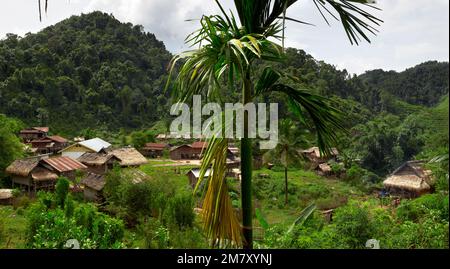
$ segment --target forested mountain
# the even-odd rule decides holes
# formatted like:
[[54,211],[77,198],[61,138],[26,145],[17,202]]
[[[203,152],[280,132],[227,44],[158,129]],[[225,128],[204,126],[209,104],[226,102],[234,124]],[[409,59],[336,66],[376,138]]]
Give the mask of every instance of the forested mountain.
[[392,71],[375,70],[369,71],[359,76],[362,81],[374,88],[385,91],[409,103],[430,106],[437,104],[442,96],[448,93],[449,89],[449,82],[448,78],[449,74],[449,66],[448,62],[442,63],[444,62],[428,61],[399,73]]
[[[79,16],[73,16],[53,26],[48,27],[36,34],[27,34],[22,38],[11,33],[0,43],[0,113],[21,119],[27,125],[51,125],[53,131],[70,135],[77,135],[86,128],[110,130],[116,132],[122,128],[133,130],[145,129],[161,119],[168,116],[169,96],[164,90],[167,74],[167,68],[171,55],[165,48],[164,44],[152,34],[144,32],[142,26],[119,22],[112,16],[99,11]],[[302,50],[288,48],[285,62],[281,63],[279,68],[300,78],[300,87],[307,88],[314,92],[340,100],[339,105],[342,110],[351,111],[352,118],[348,122],[350,127],[365,122],[372,116],[380,112],[387,112],[404,117],[413,112],[417,111],[418,105],[433,106],[448,92],[448,63],[427,62],[399,73],[393,71],[373,70],[359,76],[351,75],[346,70],[337,70],[334,66],[315,59]],[[239,96],[238,92],[223,94],[229,98]],[[285,113],[286,108],[281,107],[281,113]]]
[[26,124],[37,125],[51,125],[54,130],[70,132],[88,127],[101,127],[105,125],[110,129],[118,127],[141,128],[159,119],[158,113],[165,109],[160,105],[167,103],[163,93],[166,69],[171,56],[162,42],[157,40],[153,34],[145,33],[142,26],[119,22],[112,16],[97,11],[86,15],[74,16],[52,26],[48,27],[36,34],[26,34],[23,38],[10,34],[0,42],[0,112],[23,120]]

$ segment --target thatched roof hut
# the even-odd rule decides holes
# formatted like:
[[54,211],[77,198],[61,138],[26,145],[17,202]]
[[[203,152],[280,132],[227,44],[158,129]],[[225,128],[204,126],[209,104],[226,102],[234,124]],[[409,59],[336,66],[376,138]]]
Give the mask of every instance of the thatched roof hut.
[[310,148],[305,150],[301,150],[300,153],[302,154],[312,162],[315,163],[321,163],[325,162],[330,159],[337,157],[339,154],[338,150],[336,148],[332,148],[331,151],[331,155],[329,156],[323,156],[320,152],[319,147],[312,147]]
[[120,165],[123,166],[139,166],[147,163],[148,162],[146,158],[138,151],[134,148],[130,147],[123,147],[125,148],[114,149],[108,152],[109,154],[114,156],[118,159],[120,160]]
[[13,195],[13,190],[11,189],[0,189],[0,204],[5,205],[10,204],[12,203]]
[[119,160],[118,158],[113,155],[109,154],[92,152],[86,152],[78,158],[76,159],[80,162],[86,165],[91,166],[100,166],[105,164],[111,159]]
[[39,163],[39,159],[37,158],[28,158],[30,159],[26,159],[16,160],[12,163],[6,168],[6,173],[25,177],[29,175],[34,168],[36,168]]
[[403,164],[392,173],[383,183],[384,187],[392,193],[402,195],[400,196],[415,197],[425,193],[431,192],[433,184],[433,180],[431,176],[431,171],[423,168],[424,161],[408,161]]

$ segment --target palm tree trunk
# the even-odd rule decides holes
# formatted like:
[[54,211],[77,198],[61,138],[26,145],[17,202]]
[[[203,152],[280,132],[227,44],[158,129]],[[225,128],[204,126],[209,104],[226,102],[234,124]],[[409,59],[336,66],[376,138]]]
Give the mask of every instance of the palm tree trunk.
[[[244,138],[241,139],[241,200],[243,224],[243,235],[244,239],[243,246],[245,249],[249,249],[253,248],[252,221],[253,216],[252,203],[252,182],[251,184],[252,176],[252,149],[251,140],[248,136],[248,114],[249,113],[245,112],[244,117]],[[251,101],[251,88],[250,73],[248,69],[244,78],[243,97],[243,101],[244,105]]]
[[288,203],[288,171],[287,166],[283,167],[285,168],[284,170],[285,174],[284,172],[285,176],[285,205],[289,204]]

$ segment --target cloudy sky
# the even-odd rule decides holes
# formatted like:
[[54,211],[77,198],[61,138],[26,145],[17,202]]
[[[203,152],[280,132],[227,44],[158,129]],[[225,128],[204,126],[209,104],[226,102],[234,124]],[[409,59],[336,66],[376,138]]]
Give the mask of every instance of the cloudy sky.
[[[355,46],[350,45],[339,23],[333,20],[331,28],[322,20],[311,0],[301,0],[289,10],[287,15],[315,24],[315,27],[292,23],[288,23],[286,32],[287,38],[285,45],[304,49],[316,58],[346,69],[352,73],[361,73],[367,70],[378,68],[400,71],[427,60],[449,61],[449,0],[377,0],[377,6],[383,10],[373,12],[384,21],[377,36],[372,38],[372,43]],[[183,44],[185,36],[197,28],[196,22],[188,22],[184,20],[200,18],[201,14],[219,13],[213,0],[49,0],[48,14],[43,16],[43,21],[39,22],[37,0],[15,0],[13,1],[2,1],[0,12],[0,39],[8,33],[15,33],[22,36],[28,32],[34,33],[47,26],[62,20],[72,15],[98,10],[113,14],[120,21],[143,25],[146,31],[154,33],[158,39],[162,40],[171,52],[179,52],[187,47]],[[232,0],[221,0],[227,8],[232,6]]]

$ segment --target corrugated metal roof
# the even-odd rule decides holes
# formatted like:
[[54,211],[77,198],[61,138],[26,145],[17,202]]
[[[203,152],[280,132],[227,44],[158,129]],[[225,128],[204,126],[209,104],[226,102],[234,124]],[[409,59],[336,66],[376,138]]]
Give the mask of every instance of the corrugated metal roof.
[[[199,178],[200,176],[200,168],[195,168],[191,169],[188,173],[192,173],[195,177],[195,178]],[[210,173],[211,173],[211,169],[209,168],[208,168],[205,173],[205,177],[209,177]]]
[[39,130],[39,131],[47,133],[49,131],[49,127],[33,127],[33,129]]
[[49,139],[56,142],[62,143],[66,143],[68,140],[62,137],[57,135],[52,135],[54,136],[48,136],[48,140]]
[[111,145],[111,144],[99,138],[94,138],[92,139],[91,139],[79,142],[79,144],[91,149],[95,151],[95,152],[99,152],[101,149],[110,147]]
[[193,142],[191,145],[192,148],[200,149],[205,148],[207,147],[208,143],[204,141],[195,141],[197,142]]
[[42,161],[46,163],[52,167],[59,172],[66,172],[75,170],[79,169],[83,169],[87,168],[86,166],[79,162],[69,157],[63,156],[59,157],[58,157],[46,159],[42,160]]
[[167,147],[167,145],[162,143],[146,143],[144,147],[145,149],[154,150],[162,150]]

